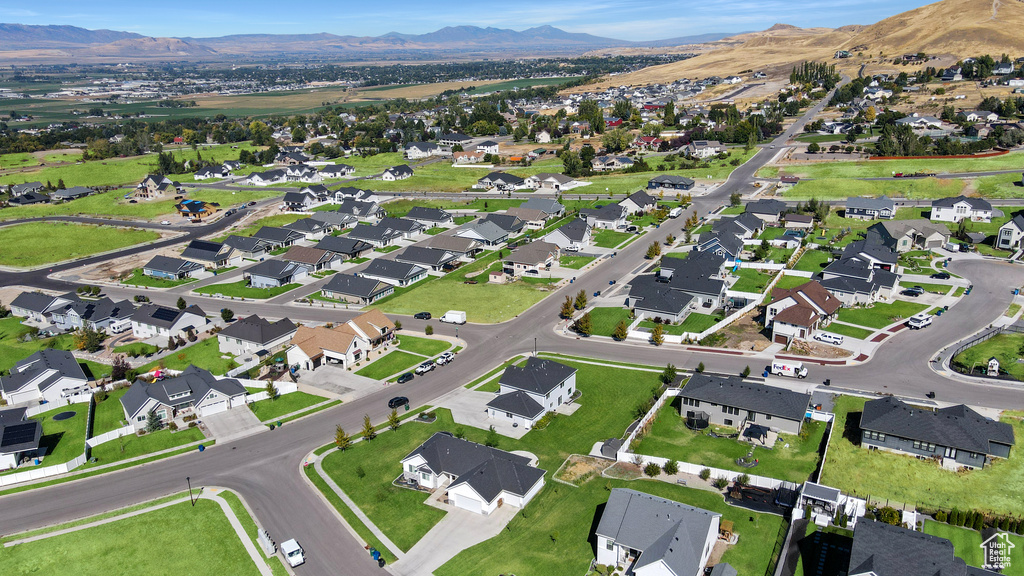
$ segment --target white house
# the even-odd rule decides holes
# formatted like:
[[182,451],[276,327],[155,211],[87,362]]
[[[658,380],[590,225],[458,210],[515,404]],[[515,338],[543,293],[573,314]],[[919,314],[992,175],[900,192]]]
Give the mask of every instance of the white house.
[[577,251],[585,248],[589,246],[592,240],[592,227],[583,219],[576,218],[563,225],[546,235],[543,239],[547,242],[553,243],[563,250]]
[[972,222],[991,222],[993,209],[990,203],[984,199],[967,197],[962,195],[957,197],[937,199],[932,202],[931,221],[958,222],[966,218]]
[[85,390],[88,380],[83,369],[71,352],[48,348],[39,351],[18,362],[12,367],[9,375],[0,377],[0,393],[8,405],[34,401],[58,402],[75,391]]
[[551,360],[541,360],[535,357],[530,357],[525,367],[509,366],[503,374],[499,382],[498,396],[487,404],[488,417],[508,420],[529,430],[545,414],[570,401],[575,392],[576,369]]
[[53,296],[40,292],[22,292],[11,302],[10,307],[12,315],[40,323],[47,322],[49,315],[52,311],[61,309],[73,301],[69,298],[58,296]]
[[289,365],[298,365],[307,370],[312,370],[329,363],[338,364],[346,368],[368,356],[369,352],[394,339],[395,324],[378,309],[372,309],[335,328],[299,326],[291,341],[292,347],[286,352]]
[[446,488],[448,499],[453,506],[487,516],[501,505],[524,508],[544,485],[545,470],[531,466],[529,458],[461,439],[444,432],[437,432],[426,441],[401,460],[403,479],[431,491]]
[[[1024,215],[1018,214],[1000,228],[996,240],[996,247],[1005,250],[1015,250],[1021,246],[1021,240],[1024,239]],[[12,312],[14,308],[12,303]]]
[[238,407],[244,407],[247,391],[237,380],[228,378],[219,379],[208,371],[190,365],[180,375],[149,383],[144,380],[136,380],[120,400],[126,420],[137,430],[146,429],[149,413],[154,412],[161,423],[165,424],[177,418],[192,415],[204,417]]
[[159,336],[164,338],[181,336],[191,328],[196,333],[204,331],[209,323],[204,312],[197,306],[193,305],[182,310],[151,304],[143,304],[132,314],[131,323],[133,334],[136,338],[145,339]]

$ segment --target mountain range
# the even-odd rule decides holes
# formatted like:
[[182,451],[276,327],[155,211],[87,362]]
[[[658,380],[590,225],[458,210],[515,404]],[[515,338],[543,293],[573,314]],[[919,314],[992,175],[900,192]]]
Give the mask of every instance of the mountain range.
[[632,42],[580,33],[572,33],[550,26],[540,26],[520,31],[492,27],[450,26],[426,34],[408,34],[393,32],[379,36],[336,35],[329,33],[297,34],[247,34],[200,38],[154,38],[128,32],[105,30],[89,30],[72,26],[43,26],[0,23],[0,46],[9,47],[0,51],[0,60],[45,62],[69,58],[98,61],[109,59],[123,60],[184,59],[216,60],[220,58],[309,56],[356,59],[367,58],[384,58],[477,57],[489,55],[573,55],[600,48],[632,46],[639,47],[672,46],[712,41],[727,37],[726,33],[713,33],[648,42]]

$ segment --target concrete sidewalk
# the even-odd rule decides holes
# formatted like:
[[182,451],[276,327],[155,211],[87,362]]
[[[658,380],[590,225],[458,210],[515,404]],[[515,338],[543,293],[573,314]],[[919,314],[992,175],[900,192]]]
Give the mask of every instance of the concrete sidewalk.
[[[512,506],[502,506],[489,515],[483,515],[445,505],[434,505],[447,511],[446,516],[415,544],[404,557],[390,566],[390,572],[396,576],[430,576],[438,568],[464,550],[499,535],[520,509]],[[431,501],[436,495],[430,495]]]

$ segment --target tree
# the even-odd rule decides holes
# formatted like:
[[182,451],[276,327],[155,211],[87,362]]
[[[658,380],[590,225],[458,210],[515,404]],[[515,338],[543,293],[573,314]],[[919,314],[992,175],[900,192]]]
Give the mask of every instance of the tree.
[[[870,106],[865,110],[864,117],[867,122],[872,123],[876,120],[877,112],[874,106]],[[943,94],[946,92],[942,88]]]
[[602,135],[602,144],[609,153],[615,153],[628,149],[632,141],[632,135],[627,131],[621,128],[616,128]]
[[741,194],[735,192],[730,195],[730,206],[740,206],[742,199]]
[[177,344],[176,340],[173,336],[169,336],[168,341],[166,348],[169,350],[174,350],[177,348]]
[[183,310],[187,307],[187,303],[183,297],[179,297],[177,301],[176,305],[179,310]]
[[628,334],[628,327],[625,320],[620,320],[614,329],[612,335],[615,340],[619,341],[623,341],[627,338]]
[[820,152],[821,148],[819,144],[816,142],[811,142],[807,147],[807,152],[813,154]]
[[756,260],[765,260],[770,253],[771,249],[768,242],[765,238],[755,250],[754,255]]
[[234,314],[232,310],[226,308],[222,308],[220,312],[221,317],[224,322],[230,322],[234,318]]
[[570,150],[562,153],[561,155],[561,159],[563,163],[563,174],[574,177],[579,176],[583,173],[583,164],[579,154],[574,151]]
[[577,294],[575,298],[574,307],[578,310],[584,309],[587,305],[588,300],[586,291],[581,289]]
[[677,369],[672,363],[668,363],[663,371],[660,376],[660,379],[663,384],[670,384],[676,380],[677,374]]
[[746,378],[750,375],[751,371],[751,369],[749,365],[747,365],[741,372],[741,376],[742,378]]
[[425,335],[429,336],[433,335],[434,331],[432,325],[428,324],[425,328]]
[[574,323],[573,328],[576,332],[582,335],[587,336],[591,335],[592,331],[592,322],[589,310]]
[[161,426],[161,421],[154,408],[149,411],[147,415],[146,426],[146,432],[151,433],[160,430]]
[[371,440],[375,438],[376,434],[374,427],[372,423],[368,414],[364,415],[364,420],[363,427],[361,433],[362,438],[366,440]]
[[488,433],[485,439],[485,445],[489,447],[495,448],[499,445],[500,441],[500,437],[496,431],[493,425],[488,428],[489,429]]
[[674,102],[670,99],[666,104],[664,108],[664,113],[663,122],[665,126],[674,126],[676,123],[676,117],[674,109]]
[[901,514],[895,509],[891,507],[883,507],[878,510],[876,514],[876,519],[879,521],[887,524],[899,526],[901,523]]
[[278,390],[272,381],[268,381],[265,386],[264,390],[271,401],[275,401],[280,395]]
[[705,369],[704,363],[700,361],[695,371],[698,373],[703,373]]
[[572,296],[566,295],[560,311],[560,317],[564,319],[568,319],[572,317],[574,312],[574,306]]
[[651,342],[656,346],[661,346],[664,342],[664,329],[663,325],[659,323],[655,325],[651,335]]
[[352,442],[351,438],[344,430],[341,425],[337,425],[335,432],[334,441],[338,450],[345,451],[351,446]]
[[292,142],[299,143],[305,142],[307,135],[306,131],[302,126],[297,126],[291,130],[291,138]]
[[57,188],[58,190],[62,190],[66,189],[66,186],[62,178],[58,180]]
[[114,357],[111,367],[111,379],[114,381],[118,381],[126,378],[127,374],[131,367],[126,358],[123,354]]
[[393,409],[388,416],[388,425],[390,430],[395,431],[400,427],[401,423],[400,419],[398,415],[397,409]]
[[75,331],[73,337],[73,342],[77,350],[84,350],[88,352],[95,352],[99,350],[106,335],[101,331],[97,331],[87,326]]
[[646,258],[650,259],[654,259],[661,255],[661,244],[655,241],[650,244],[646,252]]

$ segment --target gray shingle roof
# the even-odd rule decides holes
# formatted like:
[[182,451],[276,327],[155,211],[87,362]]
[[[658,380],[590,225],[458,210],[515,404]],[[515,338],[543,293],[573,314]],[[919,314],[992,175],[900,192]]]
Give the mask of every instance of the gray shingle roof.
[[[210,372],[191,365],[178,376],[149,384],[142,380],[136,380],[121,398],[121,404],[130,417],[135,417],[150,398],[166,406],[179,405],[187,403],[195,404],[201,401],[213,390],[230,397],[246,393],[245,388],[235,379],[218,379]],[[169,395],[189,391],[189,396],[169,400]]]
[[932,202],[932,207],[940,207],[951,208],[956,204],[960,202],[966,202],[973,210],[992,211],[992,206],[988,201],[981,198],[968,197],[962,195],[955,197],[950,197],[938,199]]
[[450,252],[433,248],[417,246],[410,246],[395,257],[396,261],[421,265],[440,266],[457,258]]
[[967,576],[966,562],[956,556],[952,543],[947,539],[867,519],[857,521],[851,548],[848,574],[852,576],[869,573],[879,576]]
[[576,218],[556,229],[573,242],[582,242],[590,228],[584,219]]
[[580,216],[587,218],[593,218],[600,221],[615,221],[624,217],[625,213],[625,208],[617,204],[608,204],[596,208],[580,210]]
[[371,245],[361,240],[350,238],[347,236],[327,236],[320,240],[315,247],[319,249],[346,255],[352,257],[356,255],[372,249]]
[[715,404],[720,404],[794,420],[803,421],[811,396],[782,388],[744,381],[736,376],[722,377],[698,373],[693,375],[682,390],[681,396]]
[[484,217],[483,222],[491,222],[506,232],[511,233],[516,233],[522,230],[525,225],[524,221],[516,216],[505,214],[491,213]]
[[861,428],[886,434],[982,454],[992,454],[990,443],[1009,445],[1015,444],[1013,428],[1009,424],[988,419],[963,404],[932,411],[911,406],[892,396],[866,402],[861,419]]
[[0,377],[0,389],[9,393],[18,391],[29,382],[37,378],[45,372],[52,372],[47,378],[39,382],[38,389],[42,392],[63,379],[69,379],[79,381],[84,384],[87,378],[83,369],[71,352],[53,349],[43,349],[16,363],[8,376]]
[[484,220],[475,222],[460,232],[468,232],[472,231],[485,240],[492,243],[499,241],[508,236],[508,232],[493,222]]
[[359,274],[362,276],[375,276],[392,279],[403,280],[407,280],[426,272],[425,268],[412,264],[399,262],[391,260],[373,259]]
[[11,308],[16,307],[25,309],[33,312],[42,313],[53,304],[57,297],[40,292],[30,291],[32,292],[23,292],[16,297],[11,303]]
[[234,235],[230,235],[224,240],[224,244],[243,252],[250,253],[266,251],[273,245],[270,241],[264,239],[253,237],[249,237]]
[[252,236],[254,237],[276,243],[294,242],[304,238],[304,234],[295,230],[278,227],[273,227],[263,226]]
[[403,218],[395,218],[388,217],[379,219],[378,226],[387,228],[405,233],[414,232],[425,228],[422,224],[414,220]]
[[418,206],[415,206],[407,213],[406,218],[414,220],[423,220],[431,222],[445,222],[451,219],[451,214],[441,209]]
[[895,201],[884,195],[878,198],[864,197],[852,197],[847,199],[846,206],[848,210],[852,209],[870,211],[878,211],[884,209],[895,210]]
[[249,276],[258,276],[282,281],[290,278],[300,270],[304,265],[289,261],[277,260],[264,260],[249,268],[244,272]]
[[627,200],[631,201],[638,206],[642,207],[648,205],[657,205],[657,199],[643,191],[637,191],[630,195],[622,201],[618,202],[621,204]]
[[161,255],[155,255],[143,268],[148,269],[175,274],[203,269],[203,265],[182,259],[169,257]]
[[563,382],[576,373],[577,369],[551,360],[530,357],[524,367],[512,366],[507,367],[500,379],[500,384],[516,389],[540,395],[544,395],[558,387]]
[[564,211],[564,206],[555,200],[542,198],[530,198],[518,207],[522,208],[540,210],[550,215],[560,213]]
[[389,289],[393,289],[392,285],[373,279],[360,277],[349,274],[338,273],[332,276],[323,289],[331,292],[371,299],[375,296]]
[[362,240],[380,242],[387,242],[401,236],[400,231],[384,226],[366,224],[360,223],[351,230],[347,235],[348,237]]
[[175,325],[185,313],[194,314],[204,318],[206,313],[197,306],[193,305],[188,307],[183,310],[148,303],[140,306],[135,312],[132,317],[132,321],[159,327],[169,328]]
[[669,184],[676,185],[681,184],[689,186],[694,185],[695,181],[686,177],[674,175],[660,175],[648,180],[656,184]]
[[201,240],[192,240],[181,254],[184,259],[203,262],[215,262],[224,248],[223,243]]
[[544,410],[543,406],[537,402],[525,392],[519,390],[509,393],[500,395],[487,403],[487,407],[500,411],[508,412],[525,418],[531,420],[542,414]]
[[754,202],[748,203],[745,208],[745,212],[755,214],[762,214],[776,216],[785,211],[788,207],[785,202],[773,199],[761,199]]
[[674,289],[665,283],[659,282],[651,274],[634,278],[630,285],[629,298],[640,300],[632,306],[643,311],[648,311],[676,316],[683,312],[690,304],[694,297],[686,292]]
[[291,320],[286,318],[273,323],[256,315],[237,320],[225,328],[218,334],[262,345],[267,344],[290,333],[294,333],[297,329],[295,325]]
[[321,232],[324,230],[325,226],[324,222],[307,217],[308,218],[303,218],[284,226],[285,229],[299,232],[305,234],[309,233],[312,234]]

